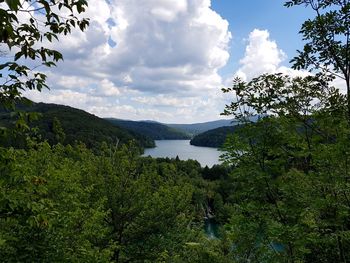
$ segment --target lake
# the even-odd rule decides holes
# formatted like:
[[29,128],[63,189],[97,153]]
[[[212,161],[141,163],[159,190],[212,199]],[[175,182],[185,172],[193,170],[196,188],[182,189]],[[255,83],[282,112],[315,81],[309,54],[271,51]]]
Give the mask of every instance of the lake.
[[191,159],[196,160],[200,163],[202,167],[206,166],[211,167],[215,164],[220,164],[219,157],[222,153],[215,148],[205,147],[201,147],[190,145],[190,140],[155,140],[156,148],[145,149],[145,152],[143,156],[150,156],[156,158],[160,157],[163,158],[169,157],[170,158],[176,158],[177,155],[181,160],[186,160]]

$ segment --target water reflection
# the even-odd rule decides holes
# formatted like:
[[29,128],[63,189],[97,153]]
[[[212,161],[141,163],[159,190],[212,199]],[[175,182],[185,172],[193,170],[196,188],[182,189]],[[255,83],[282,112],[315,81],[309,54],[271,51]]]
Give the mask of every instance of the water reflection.
[[220,164],[219,158],[222,153],[215,148],[205,147],[201,147],[190,145],[189,140],[155,140],[156,148],[146,149],[143,156],[150,156],[156,158],[160,157],[165,158],[167,157],[172,158],[176,158],[177,155],[181,160],[186,160],[190,159],[197,160],[203,167],[206,166],[211,167],[215,164]]

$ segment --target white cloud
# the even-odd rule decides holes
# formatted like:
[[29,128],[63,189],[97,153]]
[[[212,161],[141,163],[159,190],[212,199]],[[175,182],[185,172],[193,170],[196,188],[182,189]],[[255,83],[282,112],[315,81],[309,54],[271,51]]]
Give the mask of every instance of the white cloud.
[[244,80],[249,80],[260,75],[264,73],[273,73],[277,71],[280,64],[286,57],[286,54],[280,49],[278,47],[275,41],[271,40],[269,32],[265,30],[254,29],[250,34],[248,40],[248,44],[246,48],[244,57],[240,61],[241,66],[235,74],[240,77]]
[[209,104],[207,100],[203,100],[197,101],[199,100],[195,97],[189,97],[179,98],[171,96],[161,95],[158,95],[150,97],[146,96],[140,97],[141,96],[132,98],[132,101],[146,105],[150,106],[163,107],[184,108],[184,107],[192,109],[192,110],[200,106],[205,106]]
[[114,82],[112,82],[107,79],[103,79],[100,83],[100,85],[99,90],[100,90],[102,95],[105,96],[118,96],[120,93],[119,89],[112,83]]
[[187,11],[187,1],[185,0],[162,0],[155,2],[153,6],[150,11],[151,14],[161,21],[170,22],[174,21],[174,19],[176,19],[178,15]]
[[124,119],[131,119],[144,120],[148,119],[155,120],[160,120],[169,119],[173,117],[173,113],[168,113],[160,110],[154,109],[149,109],[139,108],[129,105],[108,105],[104,106],[93,106],[88,109],[92,113],[102,117],[114,117],[123,116]]
[[[59,77],[56,83],[58,83],[56,84],[64,89],[72,89],[83,88],[87,88],[90,82],[88,79],[81,78],[77,76],[59,76]],[[52,73],[51,75],[53,75]]]
[[[122,72],[133,79],[132,88],[153,93],[186,92],[196,85],[188,85],[188,81],[195,81],[199,78],[204,77],[217,80],[221,78],[217,75],[217,70],[225,65],[229,57],[228,44],[231,36],[228,30],[228,22],[224,20],[217,14],[211,10],[208,1],[147,1],[126,0],[117,2],[112,11],[121,17],[115,17],[115,21],[122,20],[121,26],[116,26],[111,29],[112,39],[117,42],[117,47],[113,49],[106,60],[106,72]],[[118,76],[114,76],[113,79],[116,83],[124,81]],[[185,85],[178,84],[183,80],[187,80]],[[216,21],[209,25],[207,21]]]
[[[83,109],[102,117],[115,117],[129,119],[152,119],[165,122],[191,122],[217,119],[225,104],[232,100],[221,93],[220,88],[231,83],[232,79],[224,82],[218,72],[229,60],[229,45],[231,37],[228,27],[228,22],[211,8],[211,0],[89,0],[89,8],[85,16],[90,18],[90,26],[85,33],[75,29],[71,35],[62,37],[60,42],[49,43],[50,47],[60,50],[64,55],[65,61],[52,71],[48,72],[51,91],[24,93],[35,101],[59,103]],[[280,72],[294,76],[310,74],[304,71],[297,71],[282,65],[287,56],[270,37],[269,30],[254,29],[248,36],[245,53],[235,74],[247,81],[261,74]],[[111,41],[117,45],[110,45]]]
[[[228,46],[231,36],[228,30],[228,22],[222,18],[210,8],[210,1],[202,0],[164,0],[160,1],[150,0],[146,1],[126,0],[111,0],[109,6],[105,0],[91,0],[89,4],[88,15],[91,21],[91,25],[86,33],[75,30],[72,35],[65,37],[58,43],[54,43],[52,47],[57,48],[64,54],[65,60],[64,66],[59,66],[59,71],[66,75],[74,73],[79,76],[100,78],[110,80],[117,86],[126,85],[133,89],[156,93],[173,93],[182,92],[191,92],[193,87],[197,87],[198,79],[204,78],[215,84],[205,85],[205,89],[214,89],[222,83],[217,71],[226,64],[229,57]],[[110,38],[115,42],[116,46],[111,48],[108,44]]]
[[281,73],[286,74],[292,76],[306,76],[310,74],[308,71],[302,70],[295,70],[289,67],[283,66],[282,64],[287,58],[287,56],[283,50],[279,48],[276,42],[270,38],[270,34],[268,30],[264,30],[254,29],[249,35],[247,42],[248,42],[245,51],[244,57],[240,61],[240,68],[236,71],[234,75],[239,77],[243,80],[248,81],[255,77],[265,73]]
[[68,90],[53,90],[49,91],[45,90],[41,92],[35,91],[25,92],[24,95],[36,101],[43,101],[41,102],[60,104],[74,107],[79,108],[87,108],[83,106],[94,105],[103,105],[103,100],[99,97],[95,97],[88,94],[76,91]]
[[[304,77],[311,74],[310,72],[303,70],[295,70],[282,64],[287,60],[287,56],[283,50],[279,48],[276,42],[270,38],[270,34],[268,30],[264,30],[254,29],[249,35],[247,40],[245,40],[247,44],[243,58],[239,62],[240,66],[234,73],[232,77],[227,78],[224,82],[224,87],[229,87],[232,85],[232,81],[235,77],[239,77],[244,81],[249,81],[258,76],[266,73],[268,74],[281,73],[295,77],[300,76]],[[229,93],[216,95],[220,97],[221,105],[228,105],[237,99],[235,94]]]
[[[219,92],[222,85],[222,79],[218,72],[229,60],[229,45],[231,34],[228,29],[228,22],[212,9],[210,0],[101,0],[90,0],[87,12],[83,16],[90,17],[90,26],[85,33],[75,30],[70,35],[62,37],[59,42],[47,43],[51,48],[57,49],[63,53],[65,61],[49,73],[50,92],[25,94],[36,101],[53,102],[71,105],[94,113],[101,116],[112,116],[120,118],[132,118],[155,119],[165,121],[175,121],[183,118],[176,114],[189,113],[192,120],[199,118],[206,120],[210,117],[215,119],[219,117],[223,104],[219,108],[217,99],[210,95]],[[158,108],[167,106],[167,110]]]
[[337,77],[333,80],[332,85],[335,87],[339,89],[341,93],[346,94],[347,94],[347,92],[346,81],[344,79]]

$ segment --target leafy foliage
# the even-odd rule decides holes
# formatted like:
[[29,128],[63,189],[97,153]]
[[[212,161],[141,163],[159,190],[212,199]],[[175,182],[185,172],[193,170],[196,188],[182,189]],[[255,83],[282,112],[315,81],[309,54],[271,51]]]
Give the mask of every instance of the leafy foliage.
[[350,157],[346,149],[349,142],[344,96],[336,89],[327,85],[327,81],[319,76],[311,76],[304,78],[293,78],[279,74],[261,76],[248,83],[236,80],[233,87],[226,91],[235,92],[239,99],[227,106],[225,112],[244,121],[254,113],[270,114],[254,124],[248,122],[226,141],[226,161],[235,167],[230,176],[231,191],[227,199],[230,206],[230,220],[227,226],[229,237],[235,245],[235,253],[239,262],[253,261],[282,262],[334,262],[346,262],[350,259],[349,248],[350,242],[348,235],[350,230],[348,221],[350,209],[348,201],[347,163]]
[[45,83],[46,79],[46,75],[40,72],[34,70],[37,66],[31,68],[22,63],[23,59],[36,60],[43,66],[52,67],[58,61],[63,59],[62,54],[55,50],[49,49],[39,44],[45,41],[51,42],[55,39],[58,40],[59,36],[71,33],[72,28],[77,27],[81,30],[85,30],[89,23],[87,19],[80,19],[76,15],[83,13],[87,5],[87,0],[81,0],[72,1],[62,0],[52,0],[48,1],[44,0],[26,0],[22,1],[16,0],[2,0],[2,6],[0,9],[0,42],[3,43],[2,48],[6,48],[5,52],[14,52],[13,59],[1,64],[0,65],[2,83],[0,87],[0,101],[2,106],[14,108],[16,99],[22,98],[21,92],[26,89],[33,90],[40,90],[48,87]]
[[104,219],[109,212],[104,208],[105,197],[96,195],[99,179],[94,176],[96,169],[93,165],[97,158],[83,147],[74,148],[58,145],[52,148],[46,143],[42,143],[27,151],[10,149],[1,149],[1,184],[0,229],[1,235],[0,256],[5,262],[32,261],[50,262],[55,261],[85,261],[89,262],[104,261],[109,257],[108,244],[98,247],[99,243],[104,243],[103,235],[109,232]]
[[201,211],[196,209],[200,201],[194,198],[200,178],[200,166],[193,161],[159,160],[139,157],[138,148],[133,145],[113,148],[103,145],[98,156],[80,144],[74,147],[58,145],[52,147],[46,143],[32,143],[33,148],[26,150],[18,150],[1,148],[0,175],[0,255],[4,262],[32,261],[51,262],[162,262],[183,262],[190,248],[185,244],[207,242],[202,233],[201,224],[196,218]]
[[292,60],[295,69],[315,69],[320,70],[333,76],[344,80],[346,84],[348,99],[347,97],[348,117],[350,122],[350,45],[350,2],[346,0],[345,1],[331,0],[294,0],[284,3],[288,7],[303,5],[309,7],[315,11],[315,18],[306,20],[301,27],[300,33],[306,43],[302,51],[298,51],[298,56]]

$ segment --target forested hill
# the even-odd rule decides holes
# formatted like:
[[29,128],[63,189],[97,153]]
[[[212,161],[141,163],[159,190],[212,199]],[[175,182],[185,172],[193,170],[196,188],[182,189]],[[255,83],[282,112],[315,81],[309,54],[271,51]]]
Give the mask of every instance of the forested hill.
[[[150,138],[113,125],[109,122],[103,119],[79,109],[61,105],[41,103],[34,103],[30,106],[17,105],[17,109],[27,112],[36,112],[41,114],[38,120],[30,123],[30,127],[39,127],[40,135],[45,139],[47,139],[49,143],[54,144],[58,142],[59,139],[64,144],[72,144],[76,141],[80,141],[90,148],[96,147],[100,143],[104,141],[109,144],[111,143],[115,144],[118,139],[122,145],[134,139],[139,147],[154,147],[154,141]],[[14,120],[10,113],[0,109],[0,126],[10,127]],[[21,143],[17,138],[9,143],[11,144]],[[57,138],[57,133],[63,132],[60,138]]]
[[190,139],[190,135],[185,132],[175,128],[169,127],[163,124],[155,122],[143,121],[132,121],[109,118],[105,120],[107,120],[116,126],[125,128],[132,131],[137,132],[141,134],[151,138],[155,140],[184,139]]
[[224,143],[228,134],[233,133],[239,126],[235,125],[237,126],[227,126],[221,127],[207,131],[203,133],[196,135],[190,142],[191,145],[199,146],[212,147],[218,148],[222,146]]
[[205,132],[209,130],[215,129],[220,127],[227,126],[231,125],[232,120],[218,120],[214,121],[201,123],[185,124],[165,124],[168,126],[176,129],[181,130],[191,135],[192,136]]

